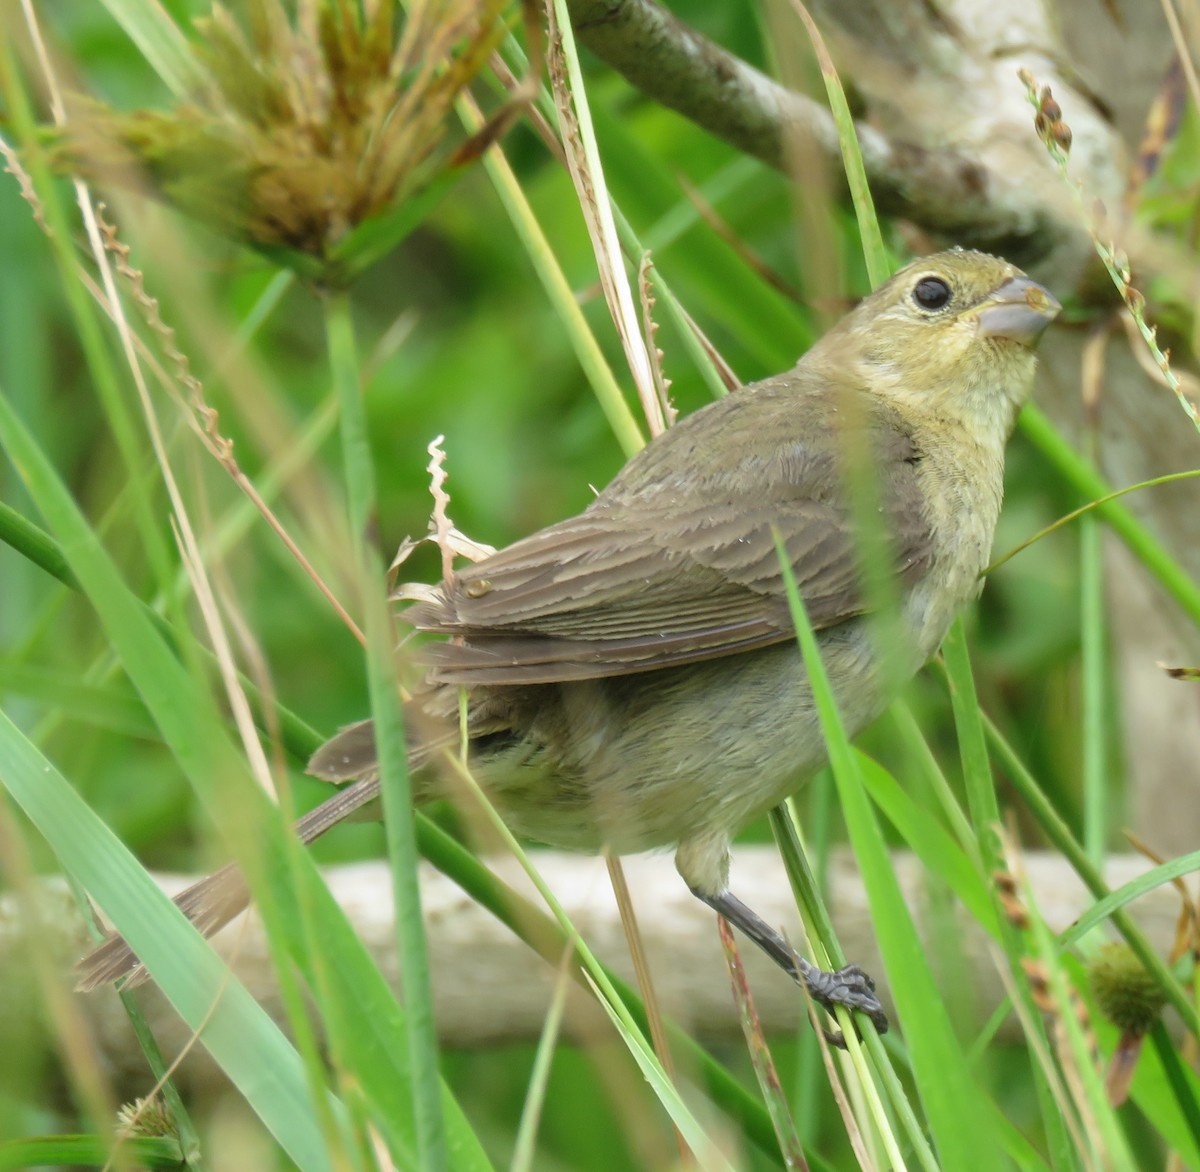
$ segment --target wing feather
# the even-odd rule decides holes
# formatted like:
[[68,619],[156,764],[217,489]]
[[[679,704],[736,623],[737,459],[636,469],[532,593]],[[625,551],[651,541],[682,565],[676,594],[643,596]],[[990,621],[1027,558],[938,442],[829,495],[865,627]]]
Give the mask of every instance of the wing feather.
[[920,457],[898,415],[864,396],[847,405],[786,379],[749,387],[686,418],[633,459],[586,511],[494,553],[440,586],[440,598],[410,607],[408,618],[419,629],[455,637],[422,650],[436,680],[466,684],[542,683],[641,672],[766,646],[794,636],[775,544],[778,532],[815,628],[828,627],[861,613],[857,541],[843,489],[843,438],[848,428],[864,431],[878,470],[897,572],[908,582],[927,569],[933,547],[915,469]]

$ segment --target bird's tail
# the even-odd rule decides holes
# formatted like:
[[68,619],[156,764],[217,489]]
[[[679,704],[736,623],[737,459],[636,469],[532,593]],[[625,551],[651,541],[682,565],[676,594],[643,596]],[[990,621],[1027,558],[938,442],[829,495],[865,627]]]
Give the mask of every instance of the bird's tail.
[[[342,783],[357,778],[296,822],[295,834],[307,846],[334,826],[377,800],[380,784],[375,769],[374,740],[368,720],[345,729],[319,749],[310,763],[309,772],[325,780]],[[205,938],[216,933],[249,905],[251,898],[243,873],[231,863],[189,887],[173,899],[175,903]],[[143,983],[149,975],[123,937],[114,932],[79,961],[76,967],[76,988],[84,992],[127,976],[126,989]],[[428,757],[429,747],[425,746],[411,757],[410,767],[416,769]]]

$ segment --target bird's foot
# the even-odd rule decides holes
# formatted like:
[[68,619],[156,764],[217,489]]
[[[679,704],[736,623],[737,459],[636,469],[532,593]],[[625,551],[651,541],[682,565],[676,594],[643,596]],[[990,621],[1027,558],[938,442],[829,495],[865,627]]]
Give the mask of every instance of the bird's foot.
[[[840,1005],[867,1015],[879,1033],[888,1031],[888,1019],[876,994],[874,980],[859,965],[850,965],[834,971],[823,970],[807,964],[802,971],[802,978],[812,998],[830,1011]],[[825,1029],[825,1035],[830,1044],[842,1049],[846,1048],[846,1040],[841,1030]]]
[[[693,893],[736,926],[798,983],[806,987],[812,999],[831,1012],[838,1005],[867,1014],[880,1034],[888,1030],[888,1020],[874,991],[874,981],[860,966],[850,965],[835,971],[822,970],[796,952],[782,935],[766,923],[727,889],[714,892],[693,884]],[[846,1042],[841,1030],[827,1030],[824,1034],[831,1044],[844,1049]]]

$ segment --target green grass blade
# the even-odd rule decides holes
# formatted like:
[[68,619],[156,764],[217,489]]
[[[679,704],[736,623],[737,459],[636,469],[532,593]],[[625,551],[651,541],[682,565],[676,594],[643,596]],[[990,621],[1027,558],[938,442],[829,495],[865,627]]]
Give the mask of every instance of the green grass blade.
[[1106,703],[1108,671],[1104,597],[1104,567],[1101,542],[1102,532],[1099,518],[1089,515],[1080,519],[1081,602],[1080,607],[1081,636],[1083,809],[1084,815],[1083,845],[1093,864],[1103,865],[1110,824],[1119,821],[1119,811],[1114,808],[1110,790],[1107,754],[1107,731],[1112,716]]
[[942,652],[951,686],[950,692],[970,815],[983,850],[983,867],[990,874],[1005,864],[994,829],[1002,823],[992,777],[991,766],[972,673],[962,617],[953,624],[943,643]]
[[329,296],[324,304],[330,364],[341,412],[344,472],[347,483],[354,565],[363,588],[367,643],[366,658],[394,894],[398,953],[404,979],[409,1078],[419,1167],[437,1172],[447,1166],[446,1134],[442,1115],[437,1042],[428,958],[417,873],[418,852],[416,847],[411,790],[393,648],[397,643],[387,605],[387,589],[382,560],[366,535],[375,512],[376,490],[349,298],[343,292]]
[[1183,1061],[1165,1025],[1160,1020],[1150,1033],[1151,1046],[1143,1051],[1131,1091],[1133,1099],[1167,1141],[1170,1147],[1179,1154],[1185,1167],[1200,1167],[1200,1075]]
[[783,1090],[773,1055],[766,1040],[732,927],[723,918],[718,920],[718,928],[730,975],[733,994],[749,1055],[759,1089],[774,1124],[786,1168],[807,1171],[808,1167],[787,1097]]
[[77,588],[66,561],[56,543],[46,534],[9,505],[0,500],[0,539],[47,573],[66,585]]
[[[1101,900],[1112,894],[1099,871],[1094,867],[1068,827],[1049,802],[1042,789],[993,721],[983,715],[984,729],[999,761],[1044,833],[1068,861],[1094,896]],[[1200,1019],[1196,1007],[1178,981],[1123,907],[1114,907],[1107,913],[1114,925],[1129,944],[1143,965],[1154,977],[1190,1032],[1200,1038]]]
[[604,1009],[641,1070],[643,1075],[666,1110],[701,1168],[718,1172],[733,1172],[733,1167],[721,1154],[713,1142],[697,1124],[695,1116],[683,1101],[670,1079],[656,1060],[650,1048],[636,1030],[631,1029],[630,1024],[588,973],[587,980],[592,986],[597,1001]]
[[37,699],[61,711],[80,723],[111,729],[135,738],[153,738],[157,733],[138,698],[120,686],[100,686],[85,682],[63,681],[61,672],[0,661],[0,692]]
[[1168,884],[1174,880],[1200,871],[1200,850],[1177,857],[1161,864],[1103,896],[1075,921],[1060,937],[1060,944],[1065,947],[1082,939],[1091,931],[1102,924],[1117,911],[1152,891]]
[[837,131],[843,164],[859,228],[869,278],[873,287],[881,285],[891,276],[892,266],[884,245],[853,120],[840,79],[816,23],[801,0],[793,0],[793,6],[804,24],[817,57]]
[[[967,796],[967,805],[979,848],[982,873],[990,876],[1009,870],[998,833],[1003,823],[994,785],[990,758],[970,661],[963,620],[960,615],[951,627],[942,648]],[[1043,1072],[1037,1062],[1031,1061],[1032,1078],[1049,1136],[1048,1145],[1051,1151],[1069,1151],[1070,1142]],[[1011,970],[1020,975],[1024,949],[1014,926],[1001,915],[995,921],[1000,929],[999,938]],[[1036,1023],[1041,1032],[1038,1042],[1046,1051],[1050,1048],[1038,1009],[1034,1004],[1027,979],[1017,983],[1025,1012],[1023,1020]]]
[[891,774],[871,758],[859,752],[858,761],[865,788],[872,799],[921,860],[928,871],[944,880],[978,924],[995,939],[999,937],[999,928],[990,890],[984,884],[974,863],[950,834],[919,807]]
[[[98,613],[110,641],[180,766],[232,840],[241,845],[240,858],[250,869],[253,883],[270,935],[286,934],[303,960],[306,939],[318,939],[317,962],[326,964],[336,980],[337,1004],[325,1008],[342,1014],[355,1059],[354,1076],[376,1111],[376,1121],[396,1153],[410,1152],[412,1123],[404,1016],[391,992],[318,875],[311,859],[286,837],[281,816],[247,774],[245,764],[229,740],[210,694],[172,653],[138,601],[133,598],[40,449],[0,393],[0,442],[20,470],[35,502],[52,527],[72,569]],[[126,887],[126,899],[115,906],[100,902],[178,1009],[180,1000],[195,1001],[196,989],[177,967],[160,968],[165,958],[153,946],[158,937],[148,926],[163,918],[164,896],[149,903],[145,919]],[[447,1092],[442,1106],[454,1116],[456,1167],[488,1167],[481,1148]],[[309,1114],[328,1115],[325,1105],[310,1099]],[[321,976],[310,967],[310,979]]]
[[[485,908],[553,966],[571,940],[561,926],[497,878],[461,845],[431,820],[421,816],[416,826],[423,856],[460,885],[469,896]],[[668,1019],[667,1028],[669,1042],[681,1065],[696,1070],[711,1096],[739,1125],[747,1137],[772,1159],[778,1159],[780,1154],[770,1119],[761,1102],[754,1098],[726,1068],[716,1061],[696,1040]],[[648,1035],[649,1027],[639,995],[621,979],[605,969],[606,977],[643,1035]]]
[[94,815],[57,770],[0,711],[0,780],[77,880],[89,890],[126,936],[184,1020],[194,1029],[203,1029],[204,1044],[290,1156],[303,1169],[332,1170],[325,1138],[316,1123],[310,1090],[298,1055],[264,1011],[227,972],[224,965],[112,833]]
[[157,0],[101,0],[105,7],[138,48],[141,54],[176,98],[184,98],[195,92],[207,79],[185,36]]
[[[551,302],[560,314],[580,363],[626,456],[631,456],[644,446],[645,441],[640,428],[588,324],[513,170],[497,146],[484,153],[483,162],[539,277]],[[465,116],[470,131],[478,130],[482,123],[468,112]]]
[[[1118,500],[1107,500],[1095,510],[1195,623],[1200,626],[1200,587],[1129,509]],[[1019,416],[1019,426],[1024,436],[1038,448],[1062,478],[1073,486],[1085,497],[1092,500],[1110,496],[1113,490],[1092,464],[1070,447],[1042,412],[1028,404]]]
[[980,854],[974,830],[936,757],[930,747],[909,704],[902,698],[892,704],[885,718],[890,720],[896,734],[896,738],[905,754],[904,760],[909,767],[919,774],[919,781],[927,787],[959,845],[978,866]]
[[871,905],[872,917],[910,1053],[913,1073],[941,1164],[953,1168],[999,1169],[995,1138],[975,1107],[981,1094],[955,1035],[891,865],[890,855],[874,816],[823,664],[818,641],[811,628],[786,555],[781,545],[778,551],[792,613],[827,746],[841,804]]
[[[62,1165],[79,1166],[108,1166],[111,1145],[101,1137],[86,1135],[56,1135],[0,1143],[0,1172],[18,1169],[45,1168]],[[127,1139],[122,1142],[122,1155],[127,1164],[147,1169],[178,1169],[184,1166],[180,1146],[177,1140],[168,1137],[140,1138]]]
[[546,1100],[547,1088],[556,1048],[559,1043],[562,1023],[570,987],[569,980],[570,951],[566,951],[556,979],[553,993],[541,1031],[515,1138],[509,1172],[533,1172],[538,1123]]

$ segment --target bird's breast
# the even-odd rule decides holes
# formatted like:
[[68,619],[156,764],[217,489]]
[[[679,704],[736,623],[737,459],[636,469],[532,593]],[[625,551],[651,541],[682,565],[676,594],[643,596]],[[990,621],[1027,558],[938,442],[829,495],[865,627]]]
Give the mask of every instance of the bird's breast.
[[989,561],[1003,494],[1003,453],[960,436],[926,444],[919,472],[933,552],[929,569],[908,598],[907,611],[922,663],[934,654],[962,606],[976,597],[982,588],[981,573]]

